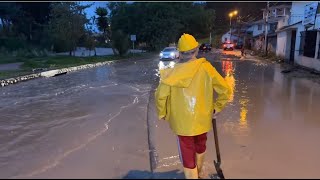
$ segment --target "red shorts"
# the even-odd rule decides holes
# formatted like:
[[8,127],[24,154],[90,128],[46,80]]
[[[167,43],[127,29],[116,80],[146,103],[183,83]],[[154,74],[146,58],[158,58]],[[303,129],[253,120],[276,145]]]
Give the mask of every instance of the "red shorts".
[[206,151],[207,132],[203,134],[195,136],[179,136],[178,134],[178,143],[179,153],[180,159],[183,164],[184,167],[187,168],[192,169],[196,167],[196,153],[200,154]]

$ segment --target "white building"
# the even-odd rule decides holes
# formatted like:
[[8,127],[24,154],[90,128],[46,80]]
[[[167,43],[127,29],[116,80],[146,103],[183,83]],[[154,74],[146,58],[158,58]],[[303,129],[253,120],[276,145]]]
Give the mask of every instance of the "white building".
[[[278,6],[274,6],[269,8],[268,15],[268,21],[267,25],[268,35],[268,44],[270,48],[271,51],[275,52],[277,48],[277,33],[276,35],[275,31],[277,28],[280,20],[282,23],[283,19],[286,19],[290,14],[290,5],[280,5]],[[254,41],[254,45],[255,49],[259,50],[259,49],[263,48],[265,33],[265,25],[266,23],[264,19],[266,17],[267,13],[266,9],[262,9],[263,13],[263,19],[251,23],[251,25],[247,30],[248,33],[252,35]]]
[[[239,41],[240,43],[242,40],[242,38],[238,36],[236,31],[234,30],[232,30],[232,34],[230,34],[230,30],[222,36],[221,40],[222,44],[224,42],[230,42],[235,43]],[[230,39],[231,36],[231,41]]]
[[277,47],[276,54],[285,58],[287,62],[296,64],[320,71],[320,53],[319,49],[320,37],[319,31],[320,27],[320,14],[312,14],[312,10],[313,12],[317,11],[318,2],[293,2],[292,6],[290,11],[291,13],[290,17],[285,18],[282,22],[278,24],[277,33]]

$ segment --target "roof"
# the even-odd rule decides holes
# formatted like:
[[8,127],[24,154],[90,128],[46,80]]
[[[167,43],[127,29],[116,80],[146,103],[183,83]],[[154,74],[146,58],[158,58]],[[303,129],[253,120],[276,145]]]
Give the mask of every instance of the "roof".
[[[277,34],[274,32],[268,32],[268,37],[276,36]],[[258,37],[262,35],[265,36],[265,32],[263,32],[254,36],[253,37],[253,38]]]
[[264,33],[264,32],[261,33],[254,36],[253,37],[253,38],[258,37],[265,34]]
[[276,30],[276,34],[278,32],[284,31],[291,28],[295,28],[297,27],[293,27],[296,25],[302,23],[302,21],[298,21],[300,22],[297,22],[293,24],[286,26],[281,27],[280,29]]
[[251,23],[253,24],[251,25],[259,24],[263,24],[264,23],[264,19],[259,20]]
[[[274,17],[268,18],[268,23],[275,23],[284,18],[286,17],[284,16],[280,17]],[[265,23],[264,19],[263,19],[256,21],[252,22],[252,25],[258,24],[262,24]]]
[[269,32],[268,37],[272,37],[277,36],[277,33],[273,32],[274,33],[270,33]]
[[[283,4],[284,5],[273,6],[269,7],[269,10],[273,10],[279,8],[291,8],[291,5],[287,5]],[[264,11],[267,10],[265,9],[267,8],[264,8],[260,10]]]

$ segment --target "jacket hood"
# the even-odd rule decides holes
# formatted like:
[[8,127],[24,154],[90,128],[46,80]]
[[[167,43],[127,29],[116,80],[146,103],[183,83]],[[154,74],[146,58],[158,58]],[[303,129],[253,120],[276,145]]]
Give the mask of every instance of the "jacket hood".
[[170,69],[161,70],[160,72],[161,82],[167,85],[182,88],[188,88],[191,83],[193,78],[198,71],[201,66],[202,63],[206,62],[206,58],[202,58],[194,60],[185,63],[177,64],[176,64],[174,68]]

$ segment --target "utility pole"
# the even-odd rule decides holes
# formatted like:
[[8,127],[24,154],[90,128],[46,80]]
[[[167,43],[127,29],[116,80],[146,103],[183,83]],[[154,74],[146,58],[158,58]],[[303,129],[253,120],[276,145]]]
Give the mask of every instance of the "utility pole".
[[267,5],[265,19],[265,54],[267,57],[268,51],[268,22],[269,8],[269,2],[268,0]]
[[231,16],[230,17],[230,43],[232,43],[232,39],[231,41],[232,37],[232,29]]
[[240,34],[241,26],[240,22],[241,24],[240,20],[240,16],[237,16],[237,20],[238,34],[237,42],[239,45]]

